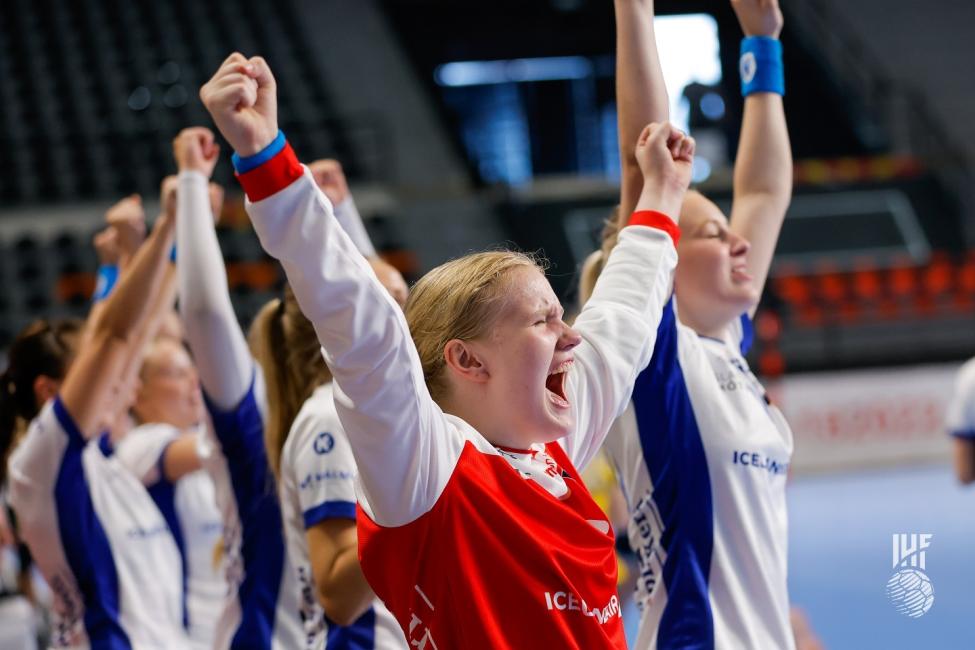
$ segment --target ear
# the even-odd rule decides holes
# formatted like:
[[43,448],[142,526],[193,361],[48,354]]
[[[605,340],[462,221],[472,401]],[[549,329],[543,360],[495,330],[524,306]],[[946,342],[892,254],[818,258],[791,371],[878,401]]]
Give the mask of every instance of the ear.
[[33,387],[36,403],[40,406],[44,404],[56,395],[61,382],[43,374],[36,377],[33,383]]
[[446,364],[453,374],[459,378],[478,383],[485,383],[490,376],[482,356],[476,349],[476,345],[471,341],[462,341],[458,339],[452,339],[445,344],[444,351],[444,356]]

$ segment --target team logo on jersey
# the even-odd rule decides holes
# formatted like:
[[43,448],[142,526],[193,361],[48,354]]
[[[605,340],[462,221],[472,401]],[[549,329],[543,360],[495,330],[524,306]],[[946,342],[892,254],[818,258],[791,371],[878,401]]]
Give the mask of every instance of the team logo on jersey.
[[334,438],[329,432],[320,432],[317,436],[313,444],[313,447],[316,453],[320,455],[325,455],[332,451],[335,443]]
[[898,612],[912,618],[919,618],[930,610],[934,601],[934,592],[931,580],[924,572],[926,568],[926,549],[930,547],[933,534],[892,534],[893,568],[898,569],[889,580],[886,589],[888,597]]
[[571,494],[571,489],[566,480],[572,478],[566,471],[562,469],[552,457],[543,450],[534,449],[527,452],[514,452],[506,449],[498,448],[499,453],[524,479],[534,481],[553,496],[561,500],[568,499]]

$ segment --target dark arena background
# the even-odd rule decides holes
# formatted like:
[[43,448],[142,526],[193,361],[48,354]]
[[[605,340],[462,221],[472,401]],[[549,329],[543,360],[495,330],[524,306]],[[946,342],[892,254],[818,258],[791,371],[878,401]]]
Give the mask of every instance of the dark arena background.
[[[110,204],[129,194],[140,193],[150,221],[158,214],[160,179],[176,172],[171,141],[187,125],[214,126],[198,92],[231,51],[265,56],[277,79],[280,126],[302,161],[333,157],[341,162],[369,233],[383,258],[413,282],[434,266],[468,252],[506,245],[545,255],[553,288],[568,312],[578,312],[578,273],[619,197],[620,172],[616,121],[614,12],[611,0],[3,0],[0,17],[0,352],[34,319],[87,315],[99,267],[92,241]],[[814,648],[973,648],[975,498],[956,478],[945,417],[959,367],[975,353],[975,89],[973,82],[975,5],[965,0],[782,0],[787,119],[795,166],[793,196],[758,312],[748,361],[792,426],[796,446],[789,472],[789,593]],[[656,0],[657,36],[674,121],[698,140],[692,184],[728,211],[742,114],[739,74],[740,28],[729,3],[722,0]],[[223,140],[214,179],[227,189],[217,230],[235,310],[245,329],[266,301],[281,294],[285,276],[254,235],[230,161],[231,147]],[[935,602],[921,618],[906,617],[893,606],[887,592],[901,534],[930,534],[926,563]],[[0,648],[7,632],[25,624],[20,614],[4,616],[5,593],[18,593],[18,552],[8,536],[0,565]],[[49,593],[36,573],[30,604],[42,639]],[[640,617],[632,605],[623,611],[629,634]],[[621,574],[620,597],[629,602],[632,584]]]

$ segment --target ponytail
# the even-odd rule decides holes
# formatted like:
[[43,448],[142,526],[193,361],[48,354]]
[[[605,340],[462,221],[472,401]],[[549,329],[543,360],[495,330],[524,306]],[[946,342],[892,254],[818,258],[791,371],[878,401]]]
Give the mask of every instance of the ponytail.
[[259,311],[254,320],[249,335],[252,351],[264,374],[269,408],[268,422],[265,428],[265,445],[269,463],[276,477],[280,477],[280,460],[282,451],[293,422],[304,403],[318,386],[331,380],[331,374],[321,355],[320,344],[309,320],[301,313],[290,287],[286,287],[284,298],[271,300]]
[[6,477],[6,460],[14,439],[17,426],[18,416],[16,402],[16,384],[10,375],[9,368],[0,375],[0,485],[4,484]]
[[0,483],[6,476],[6,461],[15,440],[19,426],[35,418],[41,407],[35,394],[34,385],[38,377],[45,376],[55,380],[62,380],[75,351],[75,336],[81,331],[81,321],[74,319],[60,319],[52,321],[39,320],[30,324],[16,337],[9,350],[7,367],[0,377]]

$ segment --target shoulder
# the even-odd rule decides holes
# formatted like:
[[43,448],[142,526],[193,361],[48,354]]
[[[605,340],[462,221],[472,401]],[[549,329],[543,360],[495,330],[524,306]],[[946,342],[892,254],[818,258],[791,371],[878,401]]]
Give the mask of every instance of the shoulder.
[[963,364],[957,372],[955,380],[955,393],[960,397],[966,397],[970,396],[975,397],[975,357]]
[[306,400],[292,424],[282,450],[282,469],[286,466],[316,466],[324,462],[336,462],[341,458],[347,458],[351,461],[352,452],[344,428],[339,419],[334,405],[331,384],[318,387],[312,395]]
[[340,432],[344,436],[344,430],[340,421],[334,404],[332,387],[329,383],[317,388],[303,404],[291,426],[287,442],[296,445],[309,442],[321,431]]

